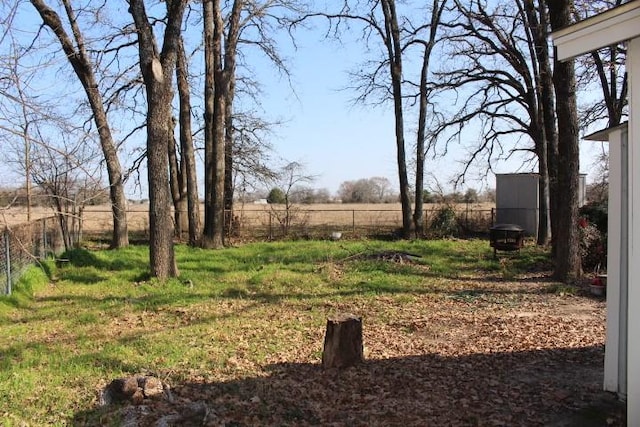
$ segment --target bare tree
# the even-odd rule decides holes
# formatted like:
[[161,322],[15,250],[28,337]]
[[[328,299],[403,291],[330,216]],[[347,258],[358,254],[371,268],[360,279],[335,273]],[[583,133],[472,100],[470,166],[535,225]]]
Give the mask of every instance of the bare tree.
[[[32,125],[39,120],[40,116],[37,111],[41,106],[37,105],[37,101],[31,98],[25,89],[37,75],[19,69],[20,51],[12,39],[10,51],[7,56],[3,57],[0,66],[0,95],[6,102],[0,102],[0,130],[7,134],[4,139],[5,155],[7,154],[7,147],[11,147],[17,154],[14,163],[18,165],[19,172],[24,175],[25,181],[27,212],[27,221],[31,222],[32,192],[31,165],[32,141]],[[16,144],[15,138],[19,140]]]
[[402,236],[409,239],[411,230],[411,208],[410,191],[408,181],[406,155],[404,135],[404,119],[402,87],[403,70],[401,33],[398,22],[398,15],[396,9],[395,0],[381,0],[380,5],[384,16],[383,29],[378,26],[378,31],[384,43],[389,60],[388,64],[390,71],[394,108],[396,144],[400,195],[402,210]]
[[403,36],[405,30],[400,24],[410,19],[398,13],[395,0],[370,0],[363,3],[344,0],[341,11],[334,13],[323,12],[304,15],[299,22],[315,17],[323,17],[336,27],[332,30],[338,35],[340,25],[344,22],[352,22],[363,25],[362,38],[365,43],[379,43],[383,54],[379,61],[375,61],[367,71],[354,73],[355,84],[354,88],[358,93],[356,102],[365,102],[381,94],[383,100],[377,102],[392,101],[394,112],[394,125],[399,188],[402,211],[402,237],[410,238],[412,225],[411,197],[407,169],[407,159],[405,139],[405,114],[403,88],[404,77],[403,58],[406,45]]
[[[575,69],[573,60],[562,62],[555,60],[553,77],[556,96],[556,111],[558,123],[558,192],[564,196],[558,199],[558,226],[554,237],[556,248],[554,276],[559,280],[566,281],[574,280],[581,276],[581,263],[579,254],[578,211],[579,157],[579,130],[577,112]],[[573,0],[547,0],[551,27],[554,31],[572,24],[571,14],[573,7]]]
[[162,50],[158,49],[156,39],[143,0],[129,0],[129,9],[138,32],[138,45],[141,70],[147,95],[147,161],[149,192],[150,258],[151,275],[162,280],[178,275],[173,246],[174,228],[171,216],[171,197],[169,187],[168,164],[168,141],[173,138],[173,130],[170,126],[172,96],[172,76],[176,62],[182,22],[186,0],[173,0],[166,3],[166,25],[164,29]]
[[278,171],[270,167],[272,148],[268,141],[272,134],[272,127],[279,123],[270,123],[258,117],[254,114],[235,113],[234,118],[234,134],[232,161],[233,188],[239,188],[242,193],[261,188],[265,182],[277,181]]
[[[65,249],[69,250],[76,246],[80,239],[82,228],[82,214],[85,204],[101,192],[98,170],[97,153],[93,150],[94,144],[87,143],[86,137],[78,137],[74,142],[77,133],[72,129],[66,129],[61,121],[57,123],[63,127],[55,129],[48,125],[46,129],[37,128],[33,140],[31,174],[34,183],[44,190],[50,205],[53,209],[63,238]],[[56,133],[57,140],[63,142],[56,144],[42,136],[46,134]]]
[[[188,77],[188,63],[182,38],[181,38],[178,45],[176,72],[176,76],[179,100],[179,124],[181,155],[182,164],[181,167],[181,173],[186,189],[189,243],[192,246],[198,245],[200,237],[200,207],[194,145],[192,136],[191,113],[190,88]],[[179,196],[183,199],[186,196],[183,194]]]
[[32,0],[31,3],[41,16],[43,22],[56,36],[65,54],[84,89],[88,99],[99,136],[109,178],[110,197],[112,206],[113,229],[111,246],[115,248],[123,247],[128,245],[128,232],[127,228],[126,201],[124,190],[122,170],[104,104],[95,73],[94,67],[87,51],[84,36],[78,24],[75,11],[69,0],[62,0],[68,24],[71,28],[72,38],[67,32],[59,15],[42,0]]
[[387,178],[381,177],[359,179],[354,181],[348,181],[342,182],[338,190],[338,194],[343,203],[384,203],[394,196],[391,191],[391,184]]
[[[546,44],[546,28],[542,28],[533,2],[526,0],[492,3],[491,10],[483,0],[466,2],[454,1],[461,18],[447,25],[450,29],[449,39],[452,59],[439,74],[442,80],[437,86],[450,100],[451,92],[459,93],[461,101],[458,111],[451,117],[445,119],[435,132],[436,135],[448,133],[447,143],[461,138],[467,124],[476,121],[482,130],[482,137],[477,147],[473,148],[458,179],[463,181],[470,166],[485,156],[488,170],[492,168],[493,156],[508,157],[517,151],[531,152],[535,155],[541,180],[540,189],[539,243],[545,244],[549,235],[548,226],[549,174],[547,148],[555,133],[554,116],[547,116],[552,111],[545,107],[545,102],[554,102],[544,97],[550,92],[545,75],[551,75],[548,66],[548,48]],[[523,138],[531,145],[519,146],[513,142]]]
[[223,65],[223,46],[224,24],[219,0],[204,0],[203,5],[205,57],[205,203],[205,222],[201,244],[208,248],[219,248],[224,246],[224,193],[225,171],[225,104],[229,88],[228,75],[225,75]]
[[[298,11],[298,0],[268,0],[264,1],[236,0],[228,2],[229,8],[228,15],[224,15],[224,6],[217,0],[203,2],[205,45],[205,67],[206,71],[205,100],[205,221],[202,245],[209,247],[220,247],[224,245],[224,230],[230,223],[225,216],[225,210],[232,216],[235,175],[234,167],[237,163],[234,156],[237,151],[233,146],[236,142],[235,131],[243,125],[235,126],[234,121],[241,116],[234,107],[238,81],[238,70],[241,46],[248,48],[256,48],[274,64],[278,70],[287,73],[284,63],[278,53],[275,42],[270,34],[275,31],[273,22],[280,23],[286,21],[285,14],[289,11]],[[253,85],[245,80],[241,83]]]
[[[231,214],[233,210],[234,195],[237,173],[235,169],[242,161],[236,154],[243,149],[235,147],[235,143],[242,143],[244,138],[236,138],[236,132],[247,128],[247,121],[251,129],[254,122],[261,122],[263,131],[268,123],[256,117],[254,113],[247,111],[237,111],[235,99],[238,95],[253,98],[255,102],[260,103],[258,98],[259,84],[253,77],[254,73],[249,58],[248,52],[260,54],[282,75],[288,78],[289,72],[286,62],[279,53],[280,40],[276,40],[275,35],[284,28],[293,19],[288,15],[299,14],[305,8],[304,3],[299,0],[243,0],[241,15],[235,15],[237,2],[234,2],[232,10],[227,19],[227,32],[225,37],[224,68],[229,83],[227,99],[225,105],[225,210]],[[248,75],[242,75],[242,68]],[[259,176],[263,169],[257,169]],[[269,122],[268,127],[276,124]],[[235,18],[239,18],[236,24]],[[259,144],[264,147],[264,143]]]
[[530,44],[534,49],[538,67],[536,77],[539,102],[539,111],[538,120],[542,120],[542,128],[545,143],[535,145],[539,164],[539,172],[541,176],[539,198],[539,229],[537,242],[540,246],[547,244],[553,234],[557,204],[559,194],[557,190],[557,174],[558,140],[555,111],[555,103],[551,62],[548,42],[549,34],[549,22],[547,10],[543,1],[523,0],[522,5],[530,33]]
[[430,70],[430,63],[433,50],[437,40],[437,32],[448,0],[433,0],[431,11],[431,18],[428,28],[428,38],[424,40],[416,37],[416,39],[410,43],[416,43],[422,45],[424,49],[422,56],[422,63],[418,88],[419,97],[419,113],[417,129],[416,155],[415,200],[413,218],[416,237],[424,235],[424,200],[423,196],[424,190],[425,160],[428,147],[424,147],[427,137],[427,128],[428,100],[429,87],[428,82]]
[[279,209],[273,204],[271,204],[271,216],[277,220],[281,228],[282,234],[286,236],[289,232],[291,227],[299,219],[299,210],[294,205],[292,196],[295,192],[296,188],[303,184],[313,182],[315,177],[306,173],[304,164],[295,161],[290,162],[283,166],[278,175],[274,185],[282,191],[284,198],[284,209]]

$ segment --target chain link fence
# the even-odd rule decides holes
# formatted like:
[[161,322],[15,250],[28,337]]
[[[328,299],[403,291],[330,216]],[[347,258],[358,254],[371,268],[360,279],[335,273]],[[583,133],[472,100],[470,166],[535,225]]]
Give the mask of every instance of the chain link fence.
[[[344,236],[359,238],[391,236],[399,232],[402,226],[402,212],[398,210],[368,209],[336,209],[326,210],[295,208],[288,212],[283,210],[251,210],[235,212],[231,229],[232,236],[246,239],[269,240],[286,237],[293,238],[326,238],[337,232]],[[457,230],[452,234],[459,238],[486,235],[493,222],[493,213],[491,209],[462,209],[453,212],[453,227]],[[429,238],[430,228],[441,212],[441,209],[425,209],[424,214],[425,233]]]
[[0,291],[5,295],[10,295],[14,285],[28,266],[40,259],[60,253],[64,250],[64,244],[55,217],[46,217],[27,223],[3,228],[0,240]]
[[[398,206],[366,207],[348,208],[337,205],[327,208],[303,205],[296,205],[287,211],[281,206],[260,206],[250,205],[233,210],[233,215],[227,214],[231,224],[228,237],[243,240],[271,240],[285,238],[326,238],[339,231],[343,237],[358,238],[391,236],[398,232],[402,226],[402,213]],[[450,209],[454,213],[452,218],[455,237],[476,237],[487,236],[495,215],[493,209],[484,207],[462,205],[454,207],[435,206],[424,209],[424,217],[426,237],[431,235],[429,230],[433,223],[438,221],[443,209]],[[111,212],[103,209],[87,209],[83,212],[82,223],[82,235],[84,239],[109,239],[112,226]],[[128,211],[128,227],[131,241],[145,242],[149,235],[148,212],[141,207]],[[187,224],[182,224],[184,234],[188,228]]]
[[[342,209],[338,207],[331,209],[308,209],[296,207],[288,211],[267,207],[250,209],[240,209],[234,212],[229,237],[245,240],[268,240],[284,238],[327,238],[337,233],[342,236],[356,238],[382,236],[391,236],[402,227],[402,215],[399,209]],[[64,252],[64,241],[55,217],[46,217],[27,223],[3,228],[0,238],[0,294],[8,295],[25,268],[40,259]],[[495,210],[464,207],[454,209],[453,225],[457,237],[485,236],[495,219]],[[82,219],[82,226],[74,240],[85,239],[108,238],[112,227],[111,212],[102,209],[84,211]],[[128,212],[130,236],[144,240],[148,237],[148,212],[141,209]],[[442,208],[433,208],[424,210],[425,228],[428,237],[430,227],[442,212]]]

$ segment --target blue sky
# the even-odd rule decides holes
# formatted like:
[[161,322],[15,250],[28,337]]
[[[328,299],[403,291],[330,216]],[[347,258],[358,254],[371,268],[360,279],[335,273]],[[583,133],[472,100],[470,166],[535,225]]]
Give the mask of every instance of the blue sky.
[[[278,155],[289,161],[299,161],[305,164],[309,173],[318,176],[312,186],[318,188],[328,188],[333,194],[344,181],[377,176],[387,177],[397,188],[397,171],[393,113],[391,105],[377,106],[353,105],[354,92],[345,88],[349,85],[348,72],[359,68],[365,58],[362,45],[345,32],[341,43],[323,38],[322,26],[313,30],[300,31],[296,34],[298,49],[285,52],[291,66],[293,93],[287,82],[265,69],[259,72],[258,78],[264,82],[265,97],[263,106],[267,115],[287,120],[275,133],[272,143]],[[466,157],[466,149],[463,145],[451,147],[446,157],[427,160],[426,167],[447,190],[453,177],[462,170],[462,162]],[[495,173],[536,172],[537,165],[523,162],[523,157],[514,156],[511,160],[497,162],[494,166]],[[483,163],[471,169],[465,186],[480,190],[495,186],[495,178],[491,173],[484,180],[485,168]],[[594,170],[594,160],[602,150],[601,143],[581,142],[581,170],[587,172]],[[409,115],[405,124],[405,137],[408,156],[412,156],[415,138],[413,118]],[[435,186],[434,178],[426,177],[427,185]],[[469,138],[469,146],[475,142]],[[596,176],[588,176],[589,181]]]
[[351,46],[320,40],[318,34],[312,34],[303,40],[297,51],[291,53],[292,84],[295,95],[286,82],[275,78],[266,82],[264,107],[267,114],[282,118],[286,121],[275,133],[273,145],[279,156],[290,161],[299,161],[305,164],[309,173],[317,176],[314,186],[335,191],[343,181],[380,176],[388,177],[394,183],[397,179],[393,117],[388,107],[354,106],[351,100],[353,92],[344,89],[348,82],[347,71],[357,64],[357,50]]
[[[354,92],[344,89],[349,85],[348,72],[360,67],[365,58],[363,44],[350,32],[343,33],[341,43],[324,37],[324,23],[319,22],[309,29],[296,31],[297,50],[293,48],[286,36],[282,35],[282,53],[287,59],[292,75],[290,84],[258,56],[252,64],[257,78],[263,85],[262,108],[267,119],[282,120],[283,124],[275,129],[270,141],[275,151],[274,156],[287,161],[297,161],[306,165],[306,173],[317,176],[311,187],[325,188],[334,194],[343,181],[382,176],[389,179],[393,186],[397,187],[397,172],[393,114],[391,105],[377,106],[353,105]],[[453,146],[446,157],[428,161],[426,167],[444,188],[449,191],[448,183],[461,169],[460,161],[466,158],[464,146]],[[600,143],[586,142],[582,144],[582,171],[593,170],[593,159],[601,150]],[[522,159],[516,158],[509,162],[496,163],[495,169],[497,173],[530,172],[536,165],[522,165]],[[471,170],[466,186],[481,190],[495,185],[492,174],[486,182],[480,179],[484,172],[483,167]],[[413,131],[413,118],[408,114],[405,126],[406,150],[411,158],[415,137]],[[0,179],[6,186],[16,179],[4,172]],[[130,183],[127,189],[132,196],[145,197]],[[123,166],[130,166],[127,153],[123,153]],[[434,186],[434,178],[427,177],[427,186]],[[64,69],[71,75],[69,64]],[[473,129],[469,129],[469,135],[474,135]],[[36,12],[28,11],[32,18]],[[142,185],[147,180],[143,174]]]

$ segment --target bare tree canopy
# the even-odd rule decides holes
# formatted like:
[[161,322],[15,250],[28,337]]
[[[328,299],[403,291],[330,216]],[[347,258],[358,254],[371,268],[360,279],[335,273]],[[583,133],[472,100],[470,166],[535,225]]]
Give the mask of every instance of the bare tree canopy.
[[84,37],[77,23],[76,14],[68,0],[63,0],[65,11],[73,33],[73,41],[65,31],[59,15],[46,5],[43,0],[32,0],[32,4],[38,11],[44,23],[54,32],[82,85],[86,92],[100,138],[102,149],[107,167],[109,178],[113,217],[113,228],[112,247],[122,247],[128,245],[128,239],[126,213],[126,199],[124,193],[122,170],[106,113],[104,104],[95,75],[94,70],[85,47]]

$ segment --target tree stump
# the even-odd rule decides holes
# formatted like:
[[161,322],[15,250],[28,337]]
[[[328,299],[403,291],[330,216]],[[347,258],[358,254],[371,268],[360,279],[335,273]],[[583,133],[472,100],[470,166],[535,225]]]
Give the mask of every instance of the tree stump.
[[362,321],[360,317],[350,314],[340,314],[333,317],[329,317],[327,322],[322,362],[324,368],[343,368],[352,366],[363,361]]

